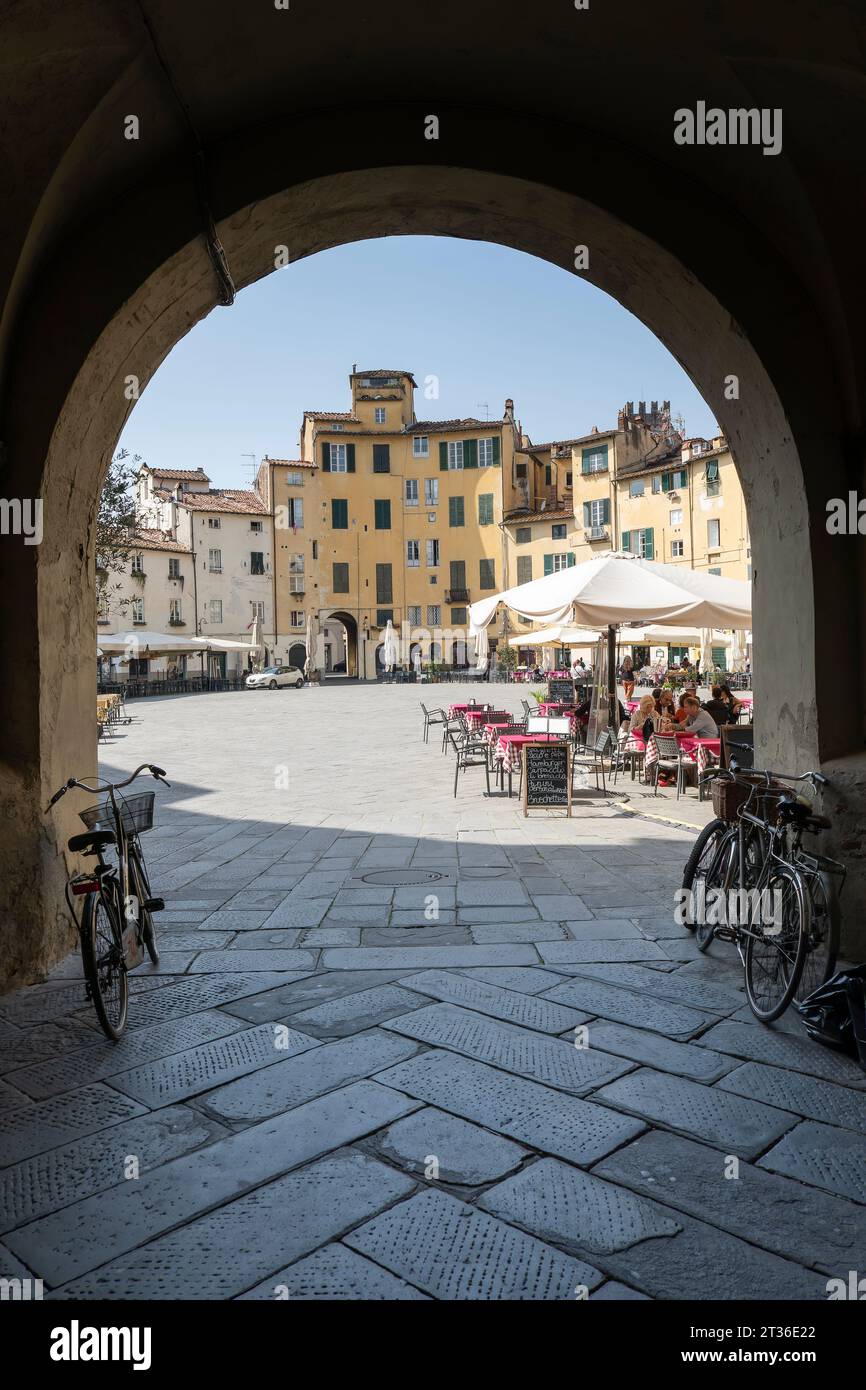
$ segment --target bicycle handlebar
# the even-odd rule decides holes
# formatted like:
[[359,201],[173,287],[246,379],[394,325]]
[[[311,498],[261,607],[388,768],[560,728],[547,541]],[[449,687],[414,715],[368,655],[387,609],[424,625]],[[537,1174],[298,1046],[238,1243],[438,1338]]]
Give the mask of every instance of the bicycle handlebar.
[[739,765],[736,760],[732,759],[729,766],[730,773],[735,776],[742,771],[757,776],[766,777],[768,784],[771,778],[788,781],[809,781],[816,790],[821,786],[829,785],[829,780],[822,774],[812,771],[802,774],[787,774],[775,771],[766,771],[751,769],[740,769]]
[[145,770],[149,771],[154,778],[164,782],[166,786],[170,786],[165,777],[165,770],[155,765],[149,764],[142,764],[125,780],[117,783],[103,782],[97,779],[97,785],[92,785],[82,780],[71,778],[53,795],[45,809],[45,813],[70,790],[74,788],[79,788],[95,794],[106,791],[118,790],[129,785]]

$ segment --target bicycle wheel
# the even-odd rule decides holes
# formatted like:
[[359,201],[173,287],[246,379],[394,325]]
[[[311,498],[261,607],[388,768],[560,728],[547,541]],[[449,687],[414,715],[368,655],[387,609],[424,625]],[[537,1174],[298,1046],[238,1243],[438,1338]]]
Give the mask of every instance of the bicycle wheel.
[[144,863],[137,846],[133,842],[129,850],[129,865],[130,885],[132,892],[138,901],[138,910],[140,914],[142,938],[152,963],[157,966],[160,960],[156,939],[152,913],[141,905],[151,898],[149,881]]
[[759,914],[751,911],[744,955],[745,983],[748,1000],[754,1014],[761,1022],[771,1022],[785,1011],[795,994],[802,973],[809,920],[809,901],[805,878],[788,864],[778,863],[771,868],[764,888],[773,894],[773,921],[752,921]]
[[[706,825],[698,837],[687,861],[683,874],[682,888],[691,891],[693,905],[700,881],[704,881],[723,839],[729,830],[727,823],[716,817]],[[697,925],[696,921],[688,921],[684,923],[693,932]]]
[[840,926],[840,908],[835,876],[819,869],[806,875],[810,913],[802,974],[794,996],[799,1002],[828,980],[834,972],[839,948]]
[[91,998],[103,1031],[111,1040],[117,1040],[122,1034],[126,1025],[128,1005],[128,979],[123,956],[122,923],[115,899],[94,892],[85,898],[81,929],[82,960]]

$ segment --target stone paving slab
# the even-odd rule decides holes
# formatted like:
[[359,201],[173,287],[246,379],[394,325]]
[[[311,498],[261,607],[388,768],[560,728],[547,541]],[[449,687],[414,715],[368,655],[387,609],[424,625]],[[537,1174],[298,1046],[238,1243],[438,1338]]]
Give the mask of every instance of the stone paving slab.
[[66,1284],[56,1296],[67,1299],[95,1299],[226,1300],[249,1290],[293,1260],[312,1251],[413,1191],[412,1180],[358,1152],[333,1154],[266,1185],[109,1264],[90,1275]]
[[759,1160],[759,1166],[778,1172],[860,1203],[866,1203],[866,1138],[851,1131],[812,1121],[803,1121]]
[[507,989],[529,994],[537,994],[562,981],[562,976],[537,966],[531,967],[471,967],[460,972],[466,976]]
[[659,1034],[607,1021],[602,1018],[588,1024],[588,1045],[660,1071],[665,1071],[707,1084],[717,1081],[737,1064],[728,1056],[672,1040]]
[[277,1295],[295,1301],[325,1300],[330,1301],[429,1301],[428,1296],[340,1243],[336,1242],[325,1246],[273,1275],[250,1291],[239,1296],[240,1301],[253,1300],[273,1300]]
[[418,1050],[416,1044],[377,1029],[329,1043],[322,1043],[315,1049],[278,1063],[254,1075],[231,1082],[208,1093],[197,1102],[198,1107],[208,1114],[233,1126],[248,1125],[278,1114],[326,1092],[356,1081],[414,1055]]
[[707,1222],[795,1262],[836,1274],[849,1268],[862,1268],[866,1257],[866,1212],[860,1207],[742,1161],[737,1179],[723,1177],[728,1159],[718,1150],[654,1129],[594,1166],[592,1173]]
[[358,1137],[375,1130],[417,1107],[417,1103],[366,1080],[316,1099],[303,1106],[165,1164],[135,1182],[83,1200],[63,1210],[16,1229],[7,1236],[8,1247],[53,1286],[78,1277],[156,1237],[171,1228]]
[[[274,930],[250,931],[237,934],[226,949],[235,953],[239,951],[250,952],[267,950],[273,952],[275,948],[286,950],[297,946],[303,933],[300,929],[278,929]],[[256,958],[251,957],[255,964]]]
[[293,1024],[316,1039],[332,1039],[350,1036],[429,1002],[421,993],[395,985],[383,985],[337,998],[292,1015]]
[[538,963],[538,955],[531,945],[473,946],[412,947],[343,949],[326,949],[322,955],[322,965],[326,970],[387,969],[421,970],[430,967],[497,965],[526,965]]
[[650,1121],[660,1127],[703,1140],[728,1152],[751,1160],[797,1123],[797,1116],[769,1106],[702,1085],[681,1077],[643,1068],[603,1088],[595,1098]]
[[238,949],[208,951],[199,955],[190,967],[189,974],[209,973],[242,972],[260,970],[279,972],[295,972],[312,970],[316,963],[316,952],[303,949],[260,949],[254,950]]
[[610,1056],[575,1047],[566,1041],[537,1033],[448,1004],[436,1004],[391,1021],[384,1027],[437,1047],[443,1047],[480,1061],[487,1062],[513,1073],[539,1081],[574,1095],[582,1095],[631,1069],[630,1065]]
[[686,974],[676,969],[671,973],[658,971],[642,965],[623,963],[588,963],[572,969],[570,973],[631,989],[709,1013],[728,1014],[742,1005],[744,997],[742,989],[737,990]]
[[307,928],[318,925],[324,917],[330,904],[330,897],[310,899],[288,897],[259,924],[266,929],[283,928]]
[[407,990],[413,990],[443,1002],[450,1003],[542,1033],[560,1034],[585,1022],[587,1015],[549,1000],[503,988],[442,970],[429,970],[405,978],[402,983]]
[[0,1019],[22,1028],[29,1028],[39,1024],[63,1022],[86,1002],[84,983],[80,981],[73,984],[48,984],[32,986],[7,996],[0,1002]]
[[63,1052],[55,1058],[13,1073],[16,1084],[30,1096],[40,1099],[74,1089],[133,1067],[203,1044],[241,1029],[244,1024],[221,1011],[210,1010],[149,1028],[135,1029],[113,1043],[104,1038],[85,1048]]
[[154,1109],[190,1098],[263,1068],[274,1065],[319,1045],[314,1037],[276,1023],[266,1023],[225,1036],[111,1076],[110,1083],[114,1088]]
[[400,1204],[347,1235],[346,1244],[439,1299],[573,1300],[576,1286],[595,1287],[602,1279],[597,1270],[554,1249],[443,1192],[428,1190]]
[[719,1084],[719,1088],[755,1099],[805,1117],[866,1134],[866,1094],[822,1080],[758,1063],[745,1063],[727,1075]]
[[519,1167],[529,1152],[512,1141],[444,1111],[429,1106],[392,1124],[384,1133],[367,1142],[366,1148],[421,1179],[434,1159],[438,1166],[433,1176],[436,1182],[467,1186],[475,1186],[497,1180]]
[[615,1280],[609,1280],[590,1295],[589,1301],[648,1301],[648,1295],[639,1292]]
[[371,987],[378,987],[413,972],[394,970],[390,971],[360,970],[352,972],[322,972],[302,975],[296,981],[241,1000],[227,1003],[221,1010],[251,1022],[277,1021],[317,1004]]
[[8,1081],[0,1080],[0,1116],[17,1109],[32,1104],[32,1097]]
[[718,1024],[700,1037],[699,1044],[749,1060],[760,1062],[800,1072],[861,1090],[866,1089],[866,1075],[854,1060],[822,1046],[806,1036],[796,1036],[764,1026],[758,1027],[726,1021]]
[[113,1187],[126,1180],[127,1164],[130,1155],[138,1160],[140,1171],[147,1171],[182,1154],[196,1149],[226,1132],[221,1126],[186,1107],[176,1106],[119,1123],[107,1129],[26,1159],[0,1172],[0,1230],[5,1230],[61,1208],[92,1194]]
[[179,930],[171,926],[165,927],[159,922],[158,941],[160,953],[178,954],[185,951],[198,951],[224,947],[232,940],[232,934],[226,931],[218,932],[194,930]]
[[666,959],[664,953],[657,944],[638,936],[630,940],[602,940],[592,939],[561,942],[539,943],[537,949],[542,961],[552,966],[613,961],[646,961]]
[[481,924],[469,928],[470,940],[479,945],[499,943],[512,943],[560,940],[568,939],[566,929],[557,922],[527,922],[523,923]]
[[359,946],[361,942],[361,929],[357,927],[327,925],[323,924],[318,927],[306,929],[299,933],[300,944],[312,949],[319,949],[325,946]]
[[826,1299],[825,1278],[708,1225],[673,1213],[668,1208],[553,1159],[543,1159],[486,1192],[478,1205],[547,1240],[552,1240],[649,1296],[679,1299],[755,1300],[763,1304],[769,1300]]
[[439,1050],[431,1050],[376,1075],[376,1080],[535,1148],[587,1166],[644,1130],[644,1122],[531,1081],[509,1076],[491,1066]]
[[[444,945],[453,946],[473,944],[470,927],[453,925],[453,921],[442,920],[449,917],[453,920],[454,914],[440,914],[440,921],[434,925],[424,920],[423,913],[400,913],[392,915],[392,922],[387,926],[361,928],[361,944],[365,947],[377,946],[390,948],[404,946],[413,948]],[[401,920],[410,917],[411,921]]]
[[18,1162],[28,1157],[131,1118],[143,1112],[144,1107],[128,1097],[121,1095],[103,1083],[97,1083],[66,1094],[37,1102],[5,1116],[0,1134],[0,1167]]
[[156,988],[145,997],[136,999],[130,1007],[127,1029],[137,1029],[176,1019],[226,1003],[244,998],[302,978],[310,972],[299,968],[289,975],[284,972],[254,971],[214,974],[194,978],[185,977],[168,984],[163,988]]
[[712,1024],[714,1018],[709,1014],[599,981],[576,976],[543,993],[542,998],[585,1010],[590,1015],[598,1015],[611,1021],[658,1032],[666,1037],[685,1040],[694,1036]]

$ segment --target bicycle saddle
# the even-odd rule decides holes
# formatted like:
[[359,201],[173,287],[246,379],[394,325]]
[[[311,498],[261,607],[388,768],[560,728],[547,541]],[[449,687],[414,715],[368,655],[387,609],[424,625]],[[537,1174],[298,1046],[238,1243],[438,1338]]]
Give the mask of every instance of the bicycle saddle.
[[68,842],[68,849],[73,852],[95,853],[106,845],[115,843],[115,835],[113,831],[107,830],[93,830],[71,837]]
[[781,820],[789,822],[794,822],[806,829],[815,832],[832,827],[832,821],[826,817],[813,812],[811,807],[806,803],[795,798],[781,798],[778,804],[778,813]]

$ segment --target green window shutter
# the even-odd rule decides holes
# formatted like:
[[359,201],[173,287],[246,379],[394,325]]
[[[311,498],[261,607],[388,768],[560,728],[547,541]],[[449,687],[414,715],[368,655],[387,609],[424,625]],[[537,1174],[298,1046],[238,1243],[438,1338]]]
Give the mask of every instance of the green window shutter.
[[501,442],[499,436],[494,436],[492,440],[492,458],[493,466],[499,466],[501,462]]
[[622,550],[628,552],[630,549],[630,532],[625,530],[622,534]]
[[602,524],[609,524],[610,520],[610,498],[603,499],[602,514]]
[[321,447],[322,461],[322,472],[330,472],[330,443],[324,442]]
[[494,497],[493,494],[481,494],[478,499],[479,511],[479,525],[488,525],[492,524],[494,519],[493,512]]
[[463,440],[463,463],[464,469],[471,468],[477,469],[478,465],[478,460],[477,439]]
[[573,552],[569,551],[567,555],[567,568],[573,567],[576,563],[576,557]]
[[592,524],[591,519],[591,508],[589,502],[583,502],[583,524],[585,528],[590,529]]
[[672,476],[670,472],[662,472],[662,491],[666,493],[673,490],[672,481]]
[[495,562],[491,559],[481,559],[479,563],[479,567],[480,589],[486,590],[495,588]]
[[332,529],[348,529],[348,506],[347,499],[331,499],[332,523]]
[[717,461],[712,461],[707,464],[706,473],[706,477],[707,481],[719,481],[719,466]]
[[347,472],[352,473],[356,472],[355,463],[355,445],[352,443],[348,443],[346,447],[347,467]]
[[552,469],[551,465],[545,465],[545,485],[549,487],[552,483]]
[[583,475],[588,475],[590,471],[589,463],[589,459],[585,451],[582,456],[582,461],[581,470]]
[[373,472],[381,474],[390,472],[390,446],[387,444],[373,444]]
[[453,496],[449,498],[449,525],[453,527],[459,527],[464,526],[465,522],[464,499],[462,496]]
[[390,563],[376,564],[376,583],[377,603],[389,603],[393,601],[392,580],[392,567]]
[[448,471],[448,449],[446,440],[439,443],[439,465],[440,471]]
[[654,528],[646,528],[644,531],[644,536],[643,557],[651,561],[654,557]]
[[545,554],[543,558],[544,562],[544,576],[553,573],[553,562],[554,558],[552,554]]
[[376,499],[374,503],[375,529],[380,530],[391,529],[391,517],[390,500],[386,499]]

